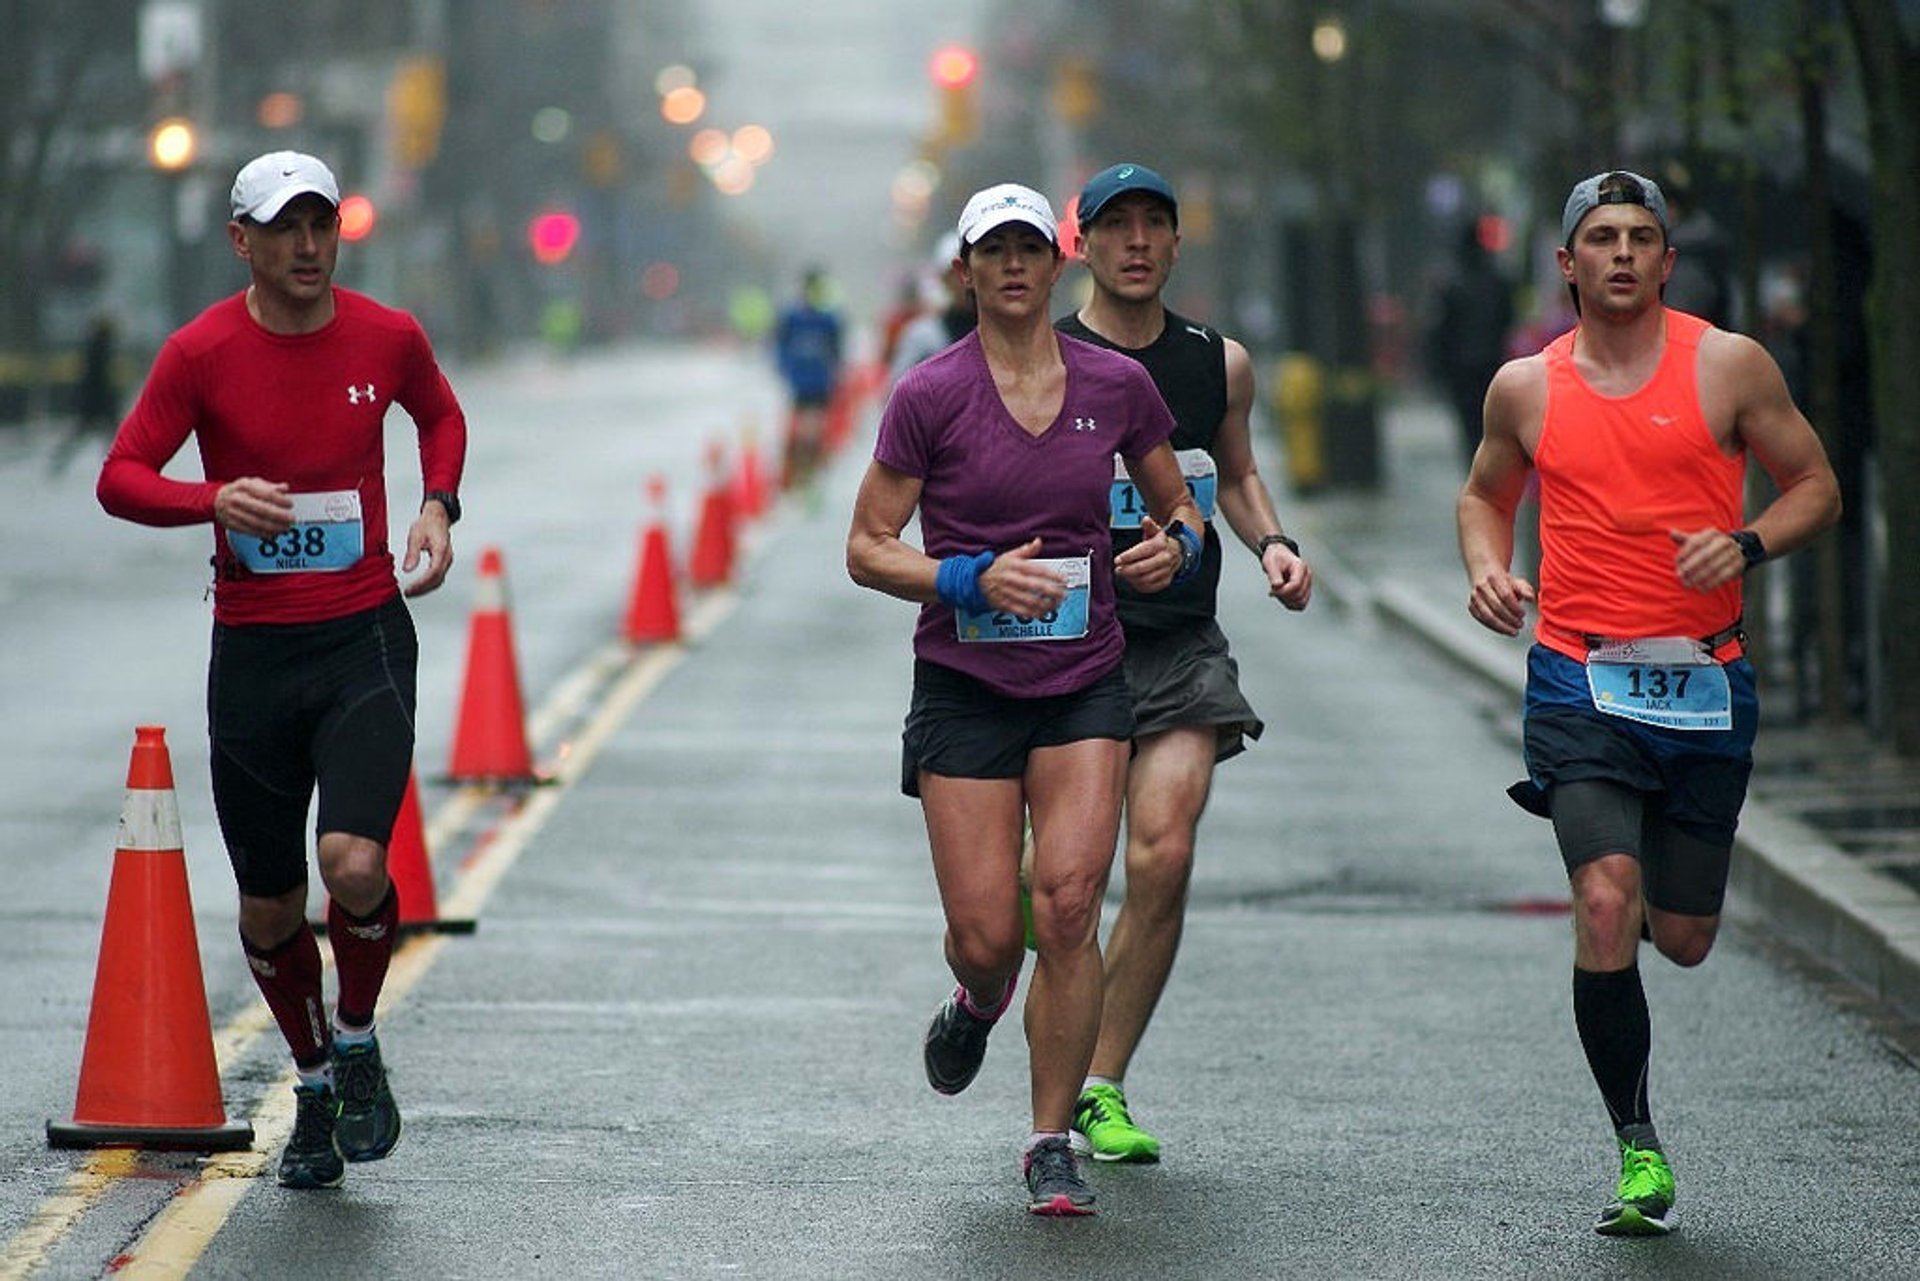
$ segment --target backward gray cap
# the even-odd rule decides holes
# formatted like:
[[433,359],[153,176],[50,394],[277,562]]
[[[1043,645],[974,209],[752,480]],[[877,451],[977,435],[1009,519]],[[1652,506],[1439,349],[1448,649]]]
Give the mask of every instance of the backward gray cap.
[[1655,216],[1664,234],[1671,235],[1666,200],[1659,186],[1650,179],[1625,170],[1613,170],[1591,176],[1575,185],[1568,197],[1563,211],[1562,224],[1562,242],[1569,245],[1580,223],[1589,212],[1604,204],[1630,204],[1646,208]]

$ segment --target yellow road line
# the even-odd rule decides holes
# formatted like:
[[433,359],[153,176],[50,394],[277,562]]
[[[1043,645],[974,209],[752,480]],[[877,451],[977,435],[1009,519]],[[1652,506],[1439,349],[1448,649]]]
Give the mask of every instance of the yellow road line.
[[[252,1117],[257,1140],[252,1151],[212,1157],[197,1180],[183,1187],[121,1258],[115,1277],[157,1281],[185,1278],[267,1165],[267,1154],[276,1151],[292,1128],[291,1071],[278,1088],[272,1088]],[[679,644],[652,649],[634,659],[600,703],[555,769],[553,785],[533,791],[516,811],[507,817],[480,854],[470,862],[442,906],[448,917],[476,917],[487,898],[632,710],[687,653]],[[382,994],[381,1011],[391,1010],[426,976],[448,939],[445,935],[415,935],[397,949]],[[691,637],[704,634],[731,609],[737,598],[731,593],[714,593],[703,600],[685,629]],[[588,662],[606,664],[608,650]]]
[[[563,679],[529,722],[548,734],[580,714],[611,675],[620,674],[576,737],[559,747],[553,769],[554,785],[534,791],[465,867],[439,907],[448,919],[476,918],[486,899],[631,711],[687,653],[683,644],[662,645],[638,653],[622,642],[604,647]],[[210,1156],[193,1182],[185,1183],[113,1269],[116,1278],[185,1278],[292,1130],[291,1070],[250,1116],[256,1137],[251,1150]],[[106,1149],[94,1153],[0,1250],[0,1281],[25,1281],[60,1241],[117,1181],[137,1171],[140,1150]],[[404,940],[396,950],[379,1004],[382,1014],[394,1007],[429,971],[447,937],[429,933]],[[274,1024],[265,1002],[256,1000],[214,1034],[217,1069],[224,1075]],[[463,787],[437,809],[425,833],[429,850],[463,831],[491,793],[484,787]],[[683,631],[691,642],[715,628],[737,602],[737,594],[724,590],[705,593],[690,612]]]

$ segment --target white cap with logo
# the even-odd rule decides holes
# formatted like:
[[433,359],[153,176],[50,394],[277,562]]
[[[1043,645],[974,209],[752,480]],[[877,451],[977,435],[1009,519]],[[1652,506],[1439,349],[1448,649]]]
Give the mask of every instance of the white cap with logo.
[[323,162],[313,156],[293,151],[279,151],[260,156],[243,167],[236,177],[230,196],[231,216],[236,219],[249,218],[257,222],[271,222],[291,200],[302,194],[317,194],[337,207],[340,200],[338,186],[333,174]]
[[989,232],[1009,222],[1022,222],[1037,229],[1051,242],[1057,244],[1057,221],[1047,198],[1033,189],[1014,183],[1003,183],[979,191],[968,200],[960,216],[957,228],[962,245],[973,245]]

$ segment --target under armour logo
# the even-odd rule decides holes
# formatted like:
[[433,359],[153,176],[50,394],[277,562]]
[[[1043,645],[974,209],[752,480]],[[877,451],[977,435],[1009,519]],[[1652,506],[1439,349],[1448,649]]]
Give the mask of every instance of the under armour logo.
[[1089,417],[1075,417],[1074,422],[1074,431],[1090,432],[1096,430],[1096,421]]
[[364,402],[371,403],[375,398],[375,386],[371,383],[361,385],[350,384],[347,390],[350,404],[358,405]]

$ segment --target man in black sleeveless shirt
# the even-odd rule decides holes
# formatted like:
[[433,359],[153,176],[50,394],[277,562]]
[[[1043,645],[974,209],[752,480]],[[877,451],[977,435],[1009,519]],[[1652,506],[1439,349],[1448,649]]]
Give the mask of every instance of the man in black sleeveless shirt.
[[[1060,332],[1127,354],[1145,365],[1179,424],[1171,440],[1206,522],[1202,570],[1180,586],[1149,596],[1119,586],[1119,614],[1127,639],[1125,669],[1136,714],[1136,747],[1127,782],[1126,897],[1106,944],[1103,1022],[1090,1073],[1074,1112],[1074,1147],[1104,1161],[1152,1162],[1159,1158],[1159,1141],[1133,1123],[1123,1091],[1123,1077],[1169,976],[1181,935],[1196,832],[1216,763],[1238,753],[1264,726],[1238,687],[1237,666],[1214,617],[1223,553],[1212,518],[1215,508],[1258,561],[1270,594],[1291,611],[1307,607],[1312,585],[1311,569],[1282,529],[1253,457],[1249,424],[1255,381],[1244,346],[1166,309],[1161,296],[1178,251],[1177,200],[1167,180],[1144,166],[1121,163],[1094,175],[1079,196],[1078,218],[1094,293],[1083,309],[1056,322]],[[1116,552],[1139,539],[1139,501],[1121,472],[1113,490],[1113,535]]]

